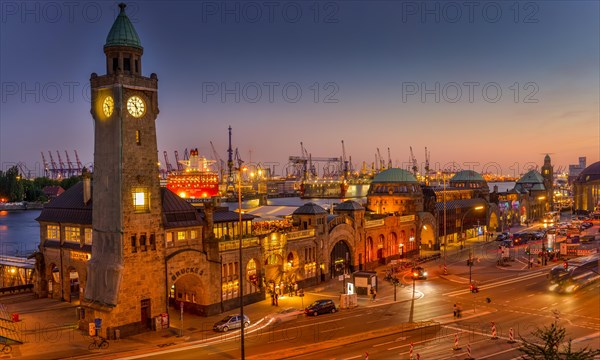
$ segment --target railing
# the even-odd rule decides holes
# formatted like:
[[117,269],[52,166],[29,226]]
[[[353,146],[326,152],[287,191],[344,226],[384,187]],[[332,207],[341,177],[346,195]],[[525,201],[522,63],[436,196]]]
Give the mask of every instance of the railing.
[[[230,250],[239,249],[239,238],[238,240],[220,241],[219,244],[219,251],[225,251]],[[255,237],[250,237],[252,238],[247,238],[243,239],[242,243],[242,247],[245,248],[256,246],[259,246],[260,244],[259,238]]]
[[305,230],[290,232],[286,235],[287,240],[293,240],[311,237],[315,237],[315,229],[308,229],[310,230]]
[[384,225],[384,219],[377,219],[379,220],[374,220],[366,221],[365,224],[365,228],[369,228],[373,227],[382,226]]

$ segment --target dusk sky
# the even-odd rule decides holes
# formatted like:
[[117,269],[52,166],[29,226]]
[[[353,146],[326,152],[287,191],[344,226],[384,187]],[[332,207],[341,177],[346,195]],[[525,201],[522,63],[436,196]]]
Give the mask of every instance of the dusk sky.
[[[520,175],[532,164],[542,166],[544,154],[550,152],[555,168],[577,163],[578,156],[587,156],[588,165],[600,159],[600,8],[598,1],[474,2],[454,1],[306,1],[284,2],[210,1],[129,1],[126,10],[143,44],[142,72],[146,77],[155,72],[159,78],[157,133],[160,162],[165,149],[174,164],[173,150],[198,148],[201,155],[213,158],[209,141],[214,143],[222,159],[227,160],[227,126],[233,127],[233,144],[246,162],[278,163],[274,171],[280,175],[289,155],[300,155],[300,141],[313,156],[340,157],[342,139],[355,166],[373,162],[378,147],[386,160],[389,146],[394,165],[406,168],[411,145],[420,164],[424,161],[424,146],[431,151],[432,168],[439,169],[454,161],[457,167]],[[84,164],[93,162],[93,127],[89,99],[90,73],[106,74],[104,42],[119,9],[114,1],[85,2],[1,1],[0,86],[0,162],[3,170],[20,161],[41,175],[41,152],[68,152],[73,162],[75,149]]]

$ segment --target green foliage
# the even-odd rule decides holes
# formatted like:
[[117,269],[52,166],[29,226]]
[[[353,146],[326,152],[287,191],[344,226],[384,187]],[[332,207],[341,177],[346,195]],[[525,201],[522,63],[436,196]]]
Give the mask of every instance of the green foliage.
[[524,354],[522,359],[539,360],[593,360],[596,355],[600,355],[600,350],[596,349],[589,349],[586,347],[577,351],[573,351],[572,346],[572,341],[570,338],[565,345],[563,344],[566,334],[566,329],[554,322],[550,326],[536,329],[531,333],[537,341],[528,341],[521,336],[522,346],[519,350]]
[[43,192],[44,187],[49,186],[60,186],[65,190],[82,180],[80,176],[73,176],[69,178],[61,180],[56,180],[45,177],[36,178],[32,180],[26,179],[22,179],[19,174],[19,170],[17,166],[13,166],[5,172],[0,171],[0,198],[6,199],[7,202],[19,202],[23,201],[36,202],[45,202],[48,200],[46,196]]

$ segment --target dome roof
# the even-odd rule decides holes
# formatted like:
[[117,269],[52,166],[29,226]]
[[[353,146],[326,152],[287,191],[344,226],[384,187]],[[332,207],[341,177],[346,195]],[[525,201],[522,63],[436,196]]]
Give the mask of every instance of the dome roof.
[[391,168],[381,172],[374,177],[372,183],[419,183],[416,179],[413,174],[405,170],[398,168]]
[[538,171],[534,170],[530,170],[517,181],[517,184],[522,184],[526,183],[535,184],[540,183],[544,184],[544,180],[542,176]]
[[450,182],[465,181],[478,181],[485,182],[485,179],[478,173],[472,170],[464,170],[456,173],[450,180]]
[[125,9],[126,5],[123,3],[119,3],[120,12],[112,26],[107,37],[104,47],[117,46],[125,46],[134,47],[143,50],[140,40],[131,22],[125,13]]
[[308,202],[303,205],[297,209],[293,212],[293,215],[310,215],[323,214],[327,214],[326,210],[320,206],[314,203],[310,202]]
[[600,161],[595,163],[594,163],[584,169],[579,175],[576,179],[575,182],[581,184],[597,180],[600,180]]
[[364,209],[358,202],[351,200],[347,200],[342,203],[337,205],[334,209],[335,210],[347,211],[364,210]]

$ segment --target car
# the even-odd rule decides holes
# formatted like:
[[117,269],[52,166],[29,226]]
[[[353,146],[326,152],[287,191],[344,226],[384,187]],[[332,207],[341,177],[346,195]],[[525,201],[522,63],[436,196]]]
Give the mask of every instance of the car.
[[270,323],[280,323],[297,319],[298,316],[304,314],[303,310],[295,308],[287,308],[275,313],[270,314],[265,317],[265,320]]
[[427,279],[427,274],[428,276],[426,269],[420,266],[416,266],[418,267],[413,267],[411,271],[412,272],[412,276],[416,279]]
[[[226,332],[231,329],[241,328],[241,317],[238,313],[237,315],[229,315],[217,322],[213,326],[213,330],[216,331]],[[246,327],[250,325],[250,320],[248,316],[244,315],[244,326]]]
[[586,221],[581,224],[581,226],[585,229],[589,229],[587,228],[593,227],[593,223],[588,221]]
[[495,240],[498,241],[503,241],[509,239],[509,234],[507,233],[502,233],[498,234]]
[[315,301],[310,305],[304,311],[307,316],[316,316],[320,314],[330,313],[334,313],[337,311],[337,307],[333,301],[329,299],[321,299]]

